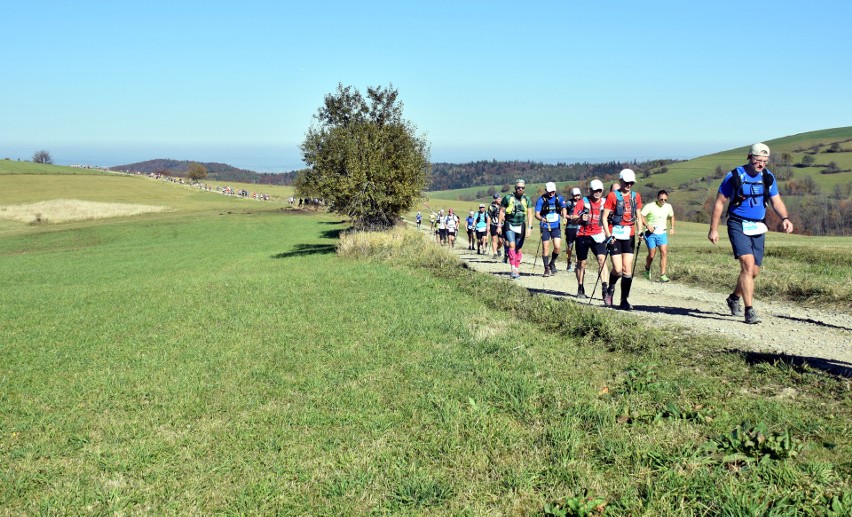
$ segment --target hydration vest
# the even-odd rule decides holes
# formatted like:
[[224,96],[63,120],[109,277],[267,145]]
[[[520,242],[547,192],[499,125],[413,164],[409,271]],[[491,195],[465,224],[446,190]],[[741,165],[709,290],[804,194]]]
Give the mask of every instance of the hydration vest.
[[766,207],[770,201],[770,188],[774,181],[773,175],[767,174],[767,170],[761,171],[761,181],[747,181],[752,178],[746,173],[744,168],[741,166],[731,171],[732,176],[731,180],[733,190],[732,199],[728,206],[727,213],[730,217],[732,208],[740,207],[746,199],[752,198],[761,197],[761,194],[752,194],[752,188],[748,188],[747,194],[742,187],[745,185],[763,184],[763,206]]
[[[623,220],[625,205],[625,200],[620,190],[615,192],[617,201],[615,209],[609,222],[615,225],[620,225]],[[636,218],[636,193],[631,191],[631,219],[635,224]]]
[[[549,198],[545,195],[541,195],[542,203],[542,208],[539,214],[544,218],[550,211]],[[565,206],[561,204],[559,195],[554,196],[556,208],[559,212]]]
[[[593,206],[591,202],[588,197],[583,197],[584,207],[584,211],[588,210],[589,215],[593,213]],[[599,224],[603,229],[603,207],[601,203],[599,214]],[[580,224],[588,224],[589,220],[585,223]],[[623,204],[622,209],[623,211]]]
[[499,224],[500,204],[495,204],[493,203],[489,206],[487,214],[490,219],[490,224],[496,226]]

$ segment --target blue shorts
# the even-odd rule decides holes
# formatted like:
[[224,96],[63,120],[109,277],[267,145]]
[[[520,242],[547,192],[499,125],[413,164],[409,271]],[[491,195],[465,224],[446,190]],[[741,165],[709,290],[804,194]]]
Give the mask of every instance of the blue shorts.
[[764,253],[765,234],[754,236],[748,236],[743,233],[742,222],[735,220],[729,218],[727,222],[728,234],[732,247],[734,255],[736,259],[746,255],[754,255],[755,265],[761,266]]
[[541,241],[544,242],[550,241],[552,239],[561,239],[561,229],[558,225],[556,228],[541,227]]
[[526,230],[525,225],[521,225],[521,230],[518,234],[510,230],[510,224],[505,224],[503,231],[504,238],[505,238],[507,243],[515,243],[515,250],[518,251],[521,249],[524,243],[526,234]]
[[645,239],[647,248],[650,250],[655,248],[659,246],[663,246],[668,244],[667,239],[667,233],[657,234],[650,233],[652,234],[646,234]]

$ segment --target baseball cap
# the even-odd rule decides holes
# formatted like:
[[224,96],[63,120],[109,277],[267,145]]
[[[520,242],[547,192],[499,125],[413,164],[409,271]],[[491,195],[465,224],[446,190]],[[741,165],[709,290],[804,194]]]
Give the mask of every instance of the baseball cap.
[[485,204],[479,204],[479,208],[485,208]]
[[603,190],[603,183],[599,180],[595,179],[597,180],[592,180],[590,184],[590,190],[594,191],[595,190]]
[[525,187],[525,181],[521,179],[518,179],[516,182],[515,186],[518,187]]
[[470,211],[469,214],[470,215],[474,215],[474,211]]
[[770,151],[768,146],[762,143],[757,143],[753,145],[752,144],[749,154],[753,156],[761,156],[770,157]]
[[546,192],[556,192],[557,188],[555,182],[547,182],[545,188]]
[[635,172],[630,169],[623,169],[619,175],[619,179],[625,182],[636,182]]
[[496,193],[493,195],[493,199],[499,199],[501,197],[500,194]]
[[571,192],[573,196],[574,195],[581,195],[581,190],[578,188],[573,188]]

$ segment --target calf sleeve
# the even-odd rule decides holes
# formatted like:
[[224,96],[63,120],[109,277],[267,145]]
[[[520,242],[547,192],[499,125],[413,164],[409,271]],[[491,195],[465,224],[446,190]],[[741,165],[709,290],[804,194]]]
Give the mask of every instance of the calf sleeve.
[[621,276],[621,275],[612,270],[613,271],[610,271],[609,279],[610,281],[609,282],[610,286],[614,287],[616,283]]
[[623,275],[622,279],[621,296],[621,300],[626,301],[629,296],[633,278],[631,275]]

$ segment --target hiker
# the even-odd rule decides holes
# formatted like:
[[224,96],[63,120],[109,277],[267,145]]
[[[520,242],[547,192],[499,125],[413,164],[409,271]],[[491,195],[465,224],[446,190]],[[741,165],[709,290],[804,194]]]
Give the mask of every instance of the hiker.
[[468,216],[466,219],[467,234],[469,243],[468,250],[474,250],[474,240],[475,236],[474,227],[474,211],[470,211]]
[[438,239],[441,245],[442,246],[446,245],[448,238],[448,230],[446,224],[447,218],[444,213],[444,209],[440,209],[438,213],[437,220],[437,231]]
[[780,195],[775,177],[767,168],[770,155],[770,148],[762,143],[753,144],[747,157],[748,163],[729,172],[721,182],[712,212],[708,238],[714,245],[719,241],[718,226],[725,203],[730,199],[727,212],[727,228],[734,255],[741,265],[735,291],[725,300],[733,316],[743,316],[747,324],[761,323],[761,319],[753,308],[754,282],[763,263],[765,233],[769,230],[765,224],[766,206],[771,203],[773,209],[781,219],[783,230],[787,233],[793,232],[793,225],[788,216],[787,209]]
[[611,192],[606,198],[603,216],[605,221],[610,221],[609,216],[612,215],[611,223],[604,226],[607,239],[607,244],[611,249],[613,267],[610,273],[610,279],[608,288],[604,294],[604,304],[612,307],[615,285],[621,277],[621,300],[619,306],[621,310],[633,310],[628,300],[631,287],[635,245],[635,236],[642,233],[642,221],[639,213],[642,207],[641,196],[632,190],[636,181],[634,171],[630,169],[623,169],[619,176],[621,187],[620,191]]
[[607,276],[605,234],[603,228],[603,183],[596,179],[590,182],[588,197],[584,197],[574,203],[573,212],[570,219],[579,225],[576,244],[577,262],[575,273],[578,283],[578,289],[577,298],[583,300],[587,299],[584,288],[584,278],[589,249],[592,250],[597,260],[599,273],[598,279],[603,279],[602,292],[607,292]]
[[477,242],[477,255],[482,254],[488,254],[487,247],[486,236],[488,229],[488,215],[486,212],[485,204],[480,204],[474,218],[474,222],[475,234]]
[[420,211],[418,211],[415,218],[416,222],[417,229],[420,230],[421,228],[422,216]]
[[567,215],[566,220],[566,228],[565,233],[567,257],[567,272],[574,272],[574,264],[572,261],[572,253],[580,225],[573,216],[573,212],[575,204],[582,199],[581,189],[577,188],[573,188],[571,192],[571,199],[566,200],[565,210]]
[[[544,278],[557,274],[557,259],[561,249],[561,221],[565,216],[565,200],[558,194],[555,182],[547,182],[545,188],[545,194],[539,197],[535,206],[535,218],[540,221],[542,256],[544,268]],[[553,246],[552,256],[550,248],[552,240]]]
[[503,243],[501,234],[498,230],[499,226],[500,226],[499,219],[501,207],[501,196],[495,192],[492,202],[489,206],[487,211],[488,225],[491,242],[491,246],[494,258],[502,256],[503,250]]
[[514,193],[506,195],[501,202],[499,233],[505,238],[507,248],[506,252],[507,260],[511,266],[510,278],[515,279],[520,278],[519,269],[522,259],[522,254],[521,250],[525,240],[529,235],[532,229],[531,223],[532,219],[532,207],[529,197],[525,195],[525,181],[519,179],[516,183]]
[[668,219],[671,219],[671,228],[669,233],[673,235],[675,231],[675,219],[672,207],[668,202],[668,193],[664,190],[660,190],[657,195],[656,202],[644,206],[640,212],[643,219],[643,224],[647,230],[640,238],[644,237],[648,253],[645,264],[644,279],[651,281],[650,269],[658,248],[660,252],[660,267],[661,273],[660,282],[670,282],[666,274],[667,268],[667,254],[668,246],[667,231]]
[[446,230],[449,244],[451,248],[455,248],[456,238],[458,231],[460,220],[454,212],[454,208],[449,208],[446,218],[445,223]]

